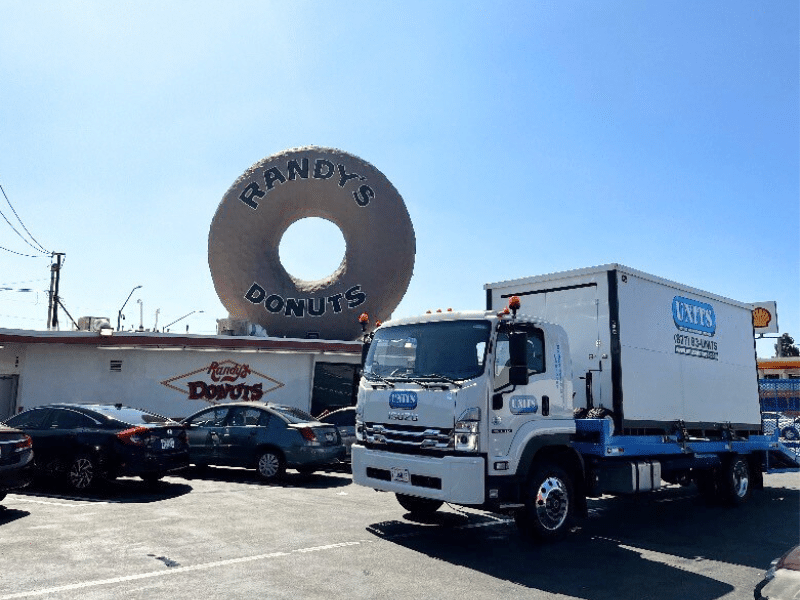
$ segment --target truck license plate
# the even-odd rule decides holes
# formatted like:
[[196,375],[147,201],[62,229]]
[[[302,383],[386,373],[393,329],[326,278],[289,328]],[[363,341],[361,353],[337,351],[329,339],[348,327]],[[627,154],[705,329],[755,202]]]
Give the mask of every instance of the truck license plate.
[[408,469],[393,467],[391,470],[391,478],[393,482],[408,483],[410,482],[410,477]]

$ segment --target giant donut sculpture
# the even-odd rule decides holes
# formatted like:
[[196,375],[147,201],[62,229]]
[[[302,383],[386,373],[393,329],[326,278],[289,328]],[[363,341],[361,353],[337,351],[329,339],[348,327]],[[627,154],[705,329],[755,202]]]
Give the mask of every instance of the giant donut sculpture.
[[[269,336],[350,340],[358,338],[361,332],[358,316],[366,311],[372,320],[387,320],[402,298],[412,277],[415,257],[415,236],[413,227],[402,197],[384,175],[369,163],[340,150],[310,146],[288,150],[261,160],[248,169],[225,193],[212,220],[209,236],[209,266],[218,297],[234,319],[243,319],[264,326]],[[289,274],[280,262],[279,247],[282,236],[294,222],[309,217],[324,218],[340,228],[346,244],[345,257],[336,271],[327,278],[311,281],[298,279]]]

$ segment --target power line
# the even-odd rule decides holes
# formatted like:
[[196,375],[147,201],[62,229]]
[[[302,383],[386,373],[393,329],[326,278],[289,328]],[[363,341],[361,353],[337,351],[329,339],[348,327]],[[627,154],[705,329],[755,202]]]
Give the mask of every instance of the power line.
[[[0,183],[0,190],[7,202],[17,220],[30,238],[36,245],[31,244],[14,226],[8,219],[2,211],[0,211],[0,215],[18,236],[29,246],[38,252],[45,254],[50,254],[32,235],[23,222],[14,208]],[[27,255],[0,246],[0,249],[22,256],[35,257],[35,255]]]

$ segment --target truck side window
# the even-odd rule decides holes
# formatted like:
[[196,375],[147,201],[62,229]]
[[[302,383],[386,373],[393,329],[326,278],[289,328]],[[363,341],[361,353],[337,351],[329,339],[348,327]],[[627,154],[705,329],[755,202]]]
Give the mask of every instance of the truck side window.
[[[545,361],[544,336],[542,330],[531,327],[519,327],[518,329],[526,332],[528,337],[527,342],[528,348],[527,357],[529,374],[539,374],[545,372]],[[508,332],[499,332],[497,340],[497,347],[495,355],[495,376],[499,384],[502,379],[507,380],[508,374],[507,374],[510,358],[508,336]]]

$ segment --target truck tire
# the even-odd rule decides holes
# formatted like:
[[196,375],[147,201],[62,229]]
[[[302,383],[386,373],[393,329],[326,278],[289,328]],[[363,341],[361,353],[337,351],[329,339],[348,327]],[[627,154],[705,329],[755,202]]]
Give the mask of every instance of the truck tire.
[[437,511],[442,505],[444,501],[416,497],[397,493],[396,498],[402,507],[411,513],[420,515],[427,514],[431,514]]
[[525,496],[525,508],[516,513],[515,521],[519,529],[528,536],[538,541],[548,542],[557,541],[565,536],[573,525],[575,507],[574,487],[568,474],[560,467],[554,464],[542,464],[535,467],[528,480]]
[[737,506],[745,503],[750,497],[752,493],[753,479],[751,472],[751,466],[746,456],[738,455],[734,455],[723,462],[721,469],[719,471],[718,490],[720,495],[720,499],[726,504],[733,506]]

